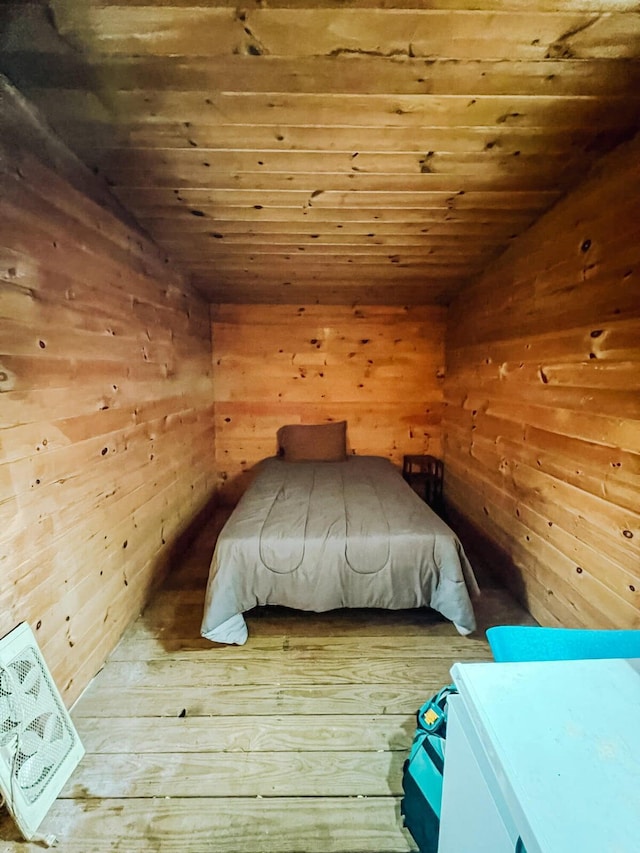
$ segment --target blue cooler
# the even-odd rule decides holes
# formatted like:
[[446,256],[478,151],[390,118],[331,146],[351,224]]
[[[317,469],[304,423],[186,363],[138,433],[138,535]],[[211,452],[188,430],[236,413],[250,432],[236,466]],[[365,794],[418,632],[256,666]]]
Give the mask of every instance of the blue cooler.
[[620,658],[640,658],[640,630],[628,629],[592,629],[558,628],[530,626],[497,626],[487,630],[486,634],[495,662],[512,662],[537,661],[603,659]]

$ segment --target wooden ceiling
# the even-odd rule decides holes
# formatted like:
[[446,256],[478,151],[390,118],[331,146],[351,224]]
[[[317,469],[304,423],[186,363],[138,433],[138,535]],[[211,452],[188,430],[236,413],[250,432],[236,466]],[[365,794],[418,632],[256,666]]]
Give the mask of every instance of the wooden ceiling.
[[261,0],[236,4],[222,0],[119,0],[54,0],[1,5],[0,69],[40,108],[54,128],[93,170],[103,175],[123,204],[212,301],[252,302],[401,303],[445,303],[562,194],[585,175],[594,159],[640,128],[640,3],[633,0],[299,0]]

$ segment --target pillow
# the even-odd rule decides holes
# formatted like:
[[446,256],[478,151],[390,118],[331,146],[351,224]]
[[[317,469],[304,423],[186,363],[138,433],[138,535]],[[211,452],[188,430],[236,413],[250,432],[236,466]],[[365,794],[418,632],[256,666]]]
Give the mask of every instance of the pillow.
[[346,421],[312,425],[287,425],[280,428],[277,434],[279,453],[286,461],[324,461],[329,462],[344,461],[346,457]]

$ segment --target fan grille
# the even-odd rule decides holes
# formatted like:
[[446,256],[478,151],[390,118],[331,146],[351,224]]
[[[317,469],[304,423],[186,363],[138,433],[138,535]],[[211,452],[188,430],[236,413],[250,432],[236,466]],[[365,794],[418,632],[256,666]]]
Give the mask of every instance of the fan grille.
[[69,725],[67,716],[40,657],[32,647],[26,647],[0,671],[0,747],[8,748],[8,756],[10,763],[11,785],[19,790],[29,804],[36,802],[59,767],[72,750],[74,743],[74,733]]

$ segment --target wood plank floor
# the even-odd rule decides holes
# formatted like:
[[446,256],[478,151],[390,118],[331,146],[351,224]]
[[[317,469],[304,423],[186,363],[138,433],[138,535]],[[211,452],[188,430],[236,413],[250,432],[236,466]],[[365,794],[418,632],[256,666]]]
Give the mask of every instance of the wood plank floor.
[[[413,736],[416,710],[429,695],[449,680],[449,668],[455,661],[491,659],[483,629],[502,622],[533,624],[533,620],[501,590],[486,584],[477,611],[482,632],[462,639],[451,625],[429,611],[340,611],[323,614],[300,613],[280,608],[262,608],[248,615],[250,638],[245,647],[215,646],[199,637],[203,592],[211,553],[222,518],[220,514],[199,536],[163,590],[126,633],[115,652],[75,706],[72,714],[87,753],[40,829],[55,834],[64,853],[157,851],[161,853],[384,853],[417,849],[400,820],[401,770]],[[0,823],[0,850],[16,853],[43,849],[17,840],[16,831],[6,817]]]

